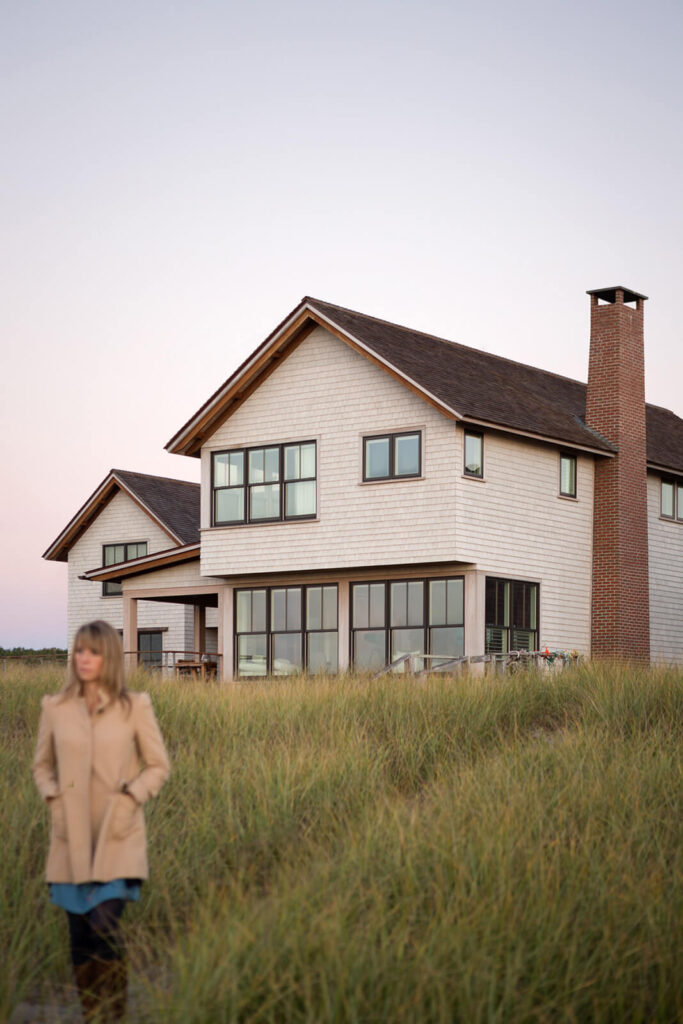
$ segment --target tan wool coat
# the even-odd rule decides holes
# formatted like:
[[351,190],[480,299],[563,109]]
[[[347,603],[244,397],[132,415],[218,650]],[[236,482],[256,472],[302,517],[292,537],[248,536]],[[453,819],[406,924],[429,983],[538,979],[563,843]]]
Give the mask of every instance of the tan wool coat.
[[43,698],[33,772],[38,789],[49,805],[51,816],[51,833],[46,872],[47,882],[63,883],[103,882],[118,878],[147,878],[148,872],[143,805],[159,791],[169,774],[169,762],[148,693],[130,693],[131,705],[111,700],[100,689],[100,703],[94,715],[90,715],[83,697],[57,694]]

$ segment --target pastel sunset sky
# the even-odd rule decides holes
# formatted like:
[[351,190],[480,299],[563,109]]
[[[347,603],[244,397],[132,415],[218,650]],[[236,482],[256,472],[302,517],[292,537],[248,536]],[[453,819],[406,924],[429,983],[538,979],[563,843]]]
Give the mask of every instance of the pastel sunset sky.
[[365,0],[232,3],[227,0],[6,0],[0,3],[1,222],[0,273],[2,478],[0,574],[0,646],[66,645],[66,564],[42,561],[43,552],[112,467],[198,481],[198,461],[164,453],[163,445],[305,293],[580,379],[587,376],[589,303],[585,290],[620,283],[649,295],[645,311],[647,399],[683,415],[683,330],[678,306],[683,279],[683,8],[679,0],[463,2]]

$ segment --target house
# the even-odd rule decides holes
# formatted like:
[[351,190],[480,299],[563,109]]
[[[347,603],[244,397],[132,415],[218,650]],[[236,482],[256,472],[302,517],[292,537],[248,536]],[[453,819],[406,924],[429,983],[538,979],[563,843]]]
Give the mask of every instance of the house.
[[182,602],[192,613],[194,648],[206,637],[207,617],[216,616],[216,647],[223,677],[380,667],[411,651],[444,658],[549,646],[604,657],[683,661],[683,419],[644,400],[643,295],[618,285],[590,292],[591,354],[586,384],[321,301],[307,296],[169,441],[167,450],[201,460],[199,538],[176,535],[176,544],[130,552],[115,567],[95,558],[81,574],[90,586],[120,583],[124,642],[130,651],[149,603]]
[[[122,632],[123,626],[122,584],[110,580],[95,584],[84,578],[84,573],[95,565],[106,566],[168,549],[170,545],[181,547],[198,542],[200,489],[198,484],[121,470],[112,469],[45,552],[44,559],[68,562],[68,630],[69,646],[78,627],[85,621],[104,619]],[[126,649],[139,651],[146,664],[161,664],[164,652],[191,652],[195,646],[193,610],[188,605],[139,602],[137,636]],[[209,642],[216,639],[209,629]]]

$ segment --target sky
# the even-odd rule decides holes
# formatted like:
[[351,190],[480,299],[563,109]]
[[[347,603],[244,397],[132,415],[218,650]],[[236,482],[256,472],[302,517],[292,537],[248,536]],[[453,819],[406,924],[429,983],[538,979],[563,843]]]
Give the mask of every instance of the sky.
[[0,495],[0,647],[66,645],[66,566],[40,557],[112,467],[198,481],[198,460],[167,454],[163,446],[275,325],[307,294],[582,380],[587,376],[589,311],[586,289],[621,284],[650,296],[645,308],[646,398],[683,416],[683,330],[677,304],[683,279],[683,7],[678,0],[448,3],[430,0],[254,1],[248,4],[215,0],[0,0]]

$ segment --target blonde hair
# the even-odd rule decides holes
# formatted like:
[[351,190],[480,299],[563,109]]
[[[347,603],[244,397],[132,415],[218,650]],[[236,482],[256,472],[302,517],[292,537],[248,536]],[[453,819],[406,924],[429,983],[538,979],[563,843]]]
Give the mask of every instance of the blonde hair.
[[97,620],[81,626],[76,633],[69,659],[67,680],[62,691],[65,697],[80,694],[82,683],[77,673],[74,654],[78,650],[86,648],[103,657],[102,669],[98,682],[112,700],[118,700],[130,706],[130,699],[125,681],[123,648],[119,634],[110,624],[102,620]]

